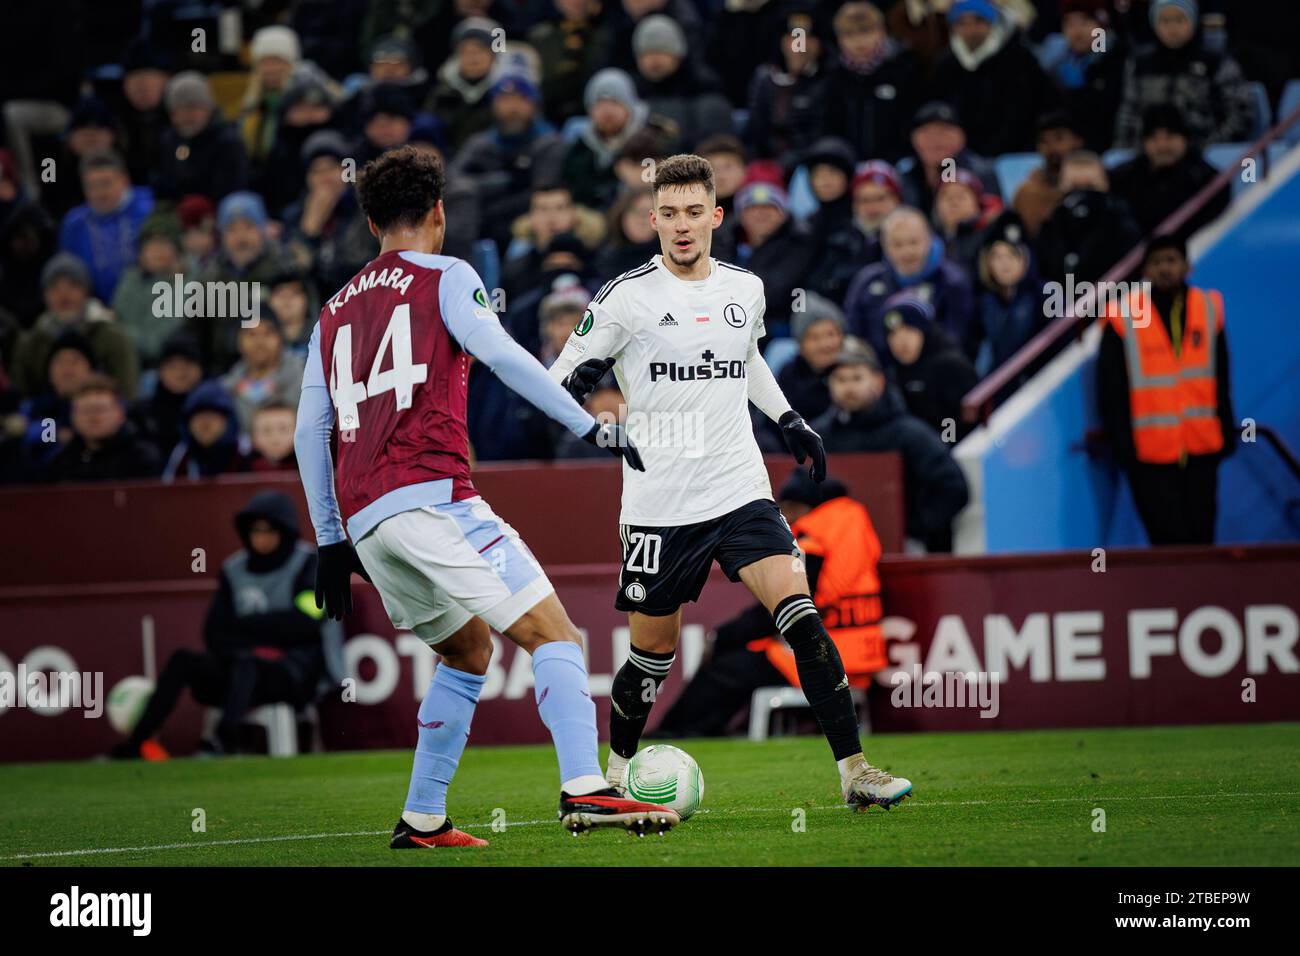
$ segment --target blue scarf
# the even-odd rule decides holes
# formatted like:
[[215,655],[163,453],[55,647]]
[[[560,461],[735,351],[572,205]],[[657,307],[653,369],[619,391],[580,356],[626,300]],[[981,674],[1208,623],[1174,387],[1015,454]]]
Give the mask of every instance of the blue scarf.
[[911,274],[900,273],[891,262],[889,266],[895,280],[900,288],[907,288],[921,283],[930,279],[940,267],[943,261],[944,249],[943,243],[937,237],[933,237],[930,249],[926,259],[920,270]]

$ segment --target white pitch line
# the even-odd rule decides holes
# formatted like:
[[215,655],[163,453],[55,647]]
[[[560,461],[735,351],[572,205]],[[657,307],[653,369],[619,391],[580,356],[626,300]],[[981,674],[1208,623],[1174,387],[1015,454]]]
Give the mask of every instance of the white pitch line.
[[[0,856],[0,860],[25,860],[211,847],[387,835],[391,831],[377,830],[229,839],[130,847],[96,848]],[[1091,795],[1042,799],[941,801],[919,800],[906,806],[909,812],[928,807],[1053,804],[1079,802],[1143,801],[1148,802],[1194,799],[1250,799],[1300,796],[1300,791],[1275,792],[1209,793],[1147,796],[1131,795]],[[765,807],[761,808],[736,808],[698,811],[698,815],[717,814],[789,812],[793,807]],[[556,818],[549,818],[496,824],[507,828],[557,823]],[[841,805],[801,808],[813,810],[847,811],[852,808]],[[493,823],[464,824],[464,830],[491,828]]]

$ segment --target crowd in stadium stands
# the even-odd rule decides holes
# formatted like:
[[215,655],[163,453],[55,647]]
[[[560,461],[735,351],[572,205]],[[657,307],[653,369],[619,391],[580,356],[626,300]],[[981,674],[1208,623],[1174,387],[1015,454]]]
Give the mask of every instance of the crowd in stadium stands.
[[[757,273],[766,285],[768,358],[792,402],[836,451],[894,449],[904,455],[910,536],[941,550],[967,490],[949,452],[965,431],[960,398],[1047,324],[1045,282],[1095,280],[1214,176],[1202,147],[1254,138],[1256,106],[1218,6],[1186,0],[902,0],[878,3],[771,0],[270,0],[236,7],[244,37],[233,53],[197,49],[184,4],[160,0],[86,38],[77,86],[57,95],[7,92],[0,171],[0,483],[161,477],[172,482],[247,470],[293,469],[293,422],[308,338],[321,305],[378,250],[356,201],[353,172],[386,149],[408,142],[439,155],[448,167],[446,253],[466,258],[482,273],[508,331],[549,365],[600,284],[657,253],[647,181],[652,160],[691,150],[712,161],[723,218],[712,253]],[[477,460],[544,459],[602,453],[559,433],[481,366],[470,383],[471,442]],[[256,288],[260,322],[191,302],[216,282]],[[1044,159],[1011,196],[1001,194],[996,157],[1035,151]],[[617,413],[620,397],[612,382],[590,398],[593,410]],[[1186,226],[1187,233],[1223,212],[1227,190]],[[756,416],[760,445],[779,452],[779,436]],[[1118,165],[1101,157],[1116,147],[1132,150]]]

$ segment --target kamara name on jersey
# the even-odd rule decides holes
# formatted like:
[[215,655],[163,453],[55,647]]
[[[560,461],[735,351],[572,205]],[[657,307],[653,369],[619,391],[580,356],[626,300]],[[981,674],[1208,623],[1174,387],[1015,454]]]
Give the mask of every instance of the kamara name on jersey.
[[379,288],[395,289],[404,296],[415,277],[414,273],[406,273],[398,267],[370,271],[364,275],[356,277],[346,288],[335,295],[328,303],[332,315],[352,298],[359,293]]
[[712,351],[705,351],[701,356],[704,361],[693,365],[652,361],[649,365],[650,378],[652,382],[665,378],[672,382],[717,379],[742,379],[746,377],[746,362],[742,360],[729,360],[714,359]]

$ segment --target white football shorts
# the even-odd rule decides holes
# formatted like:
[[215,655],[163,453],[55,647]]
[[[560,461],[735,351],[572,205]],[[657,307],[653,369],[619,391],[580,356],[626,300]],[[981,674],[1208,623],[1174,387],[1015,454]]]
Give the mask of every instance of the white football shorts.
[[513,527],[498,517],[480,496],[464,500],[405,511],[385,519],[357,544],[356,551],[379,593],[391,621],[395,628],[410,630],[431,646],[445,640],[477,615],[499,632],[504,632],[554,589],[542,568]]

